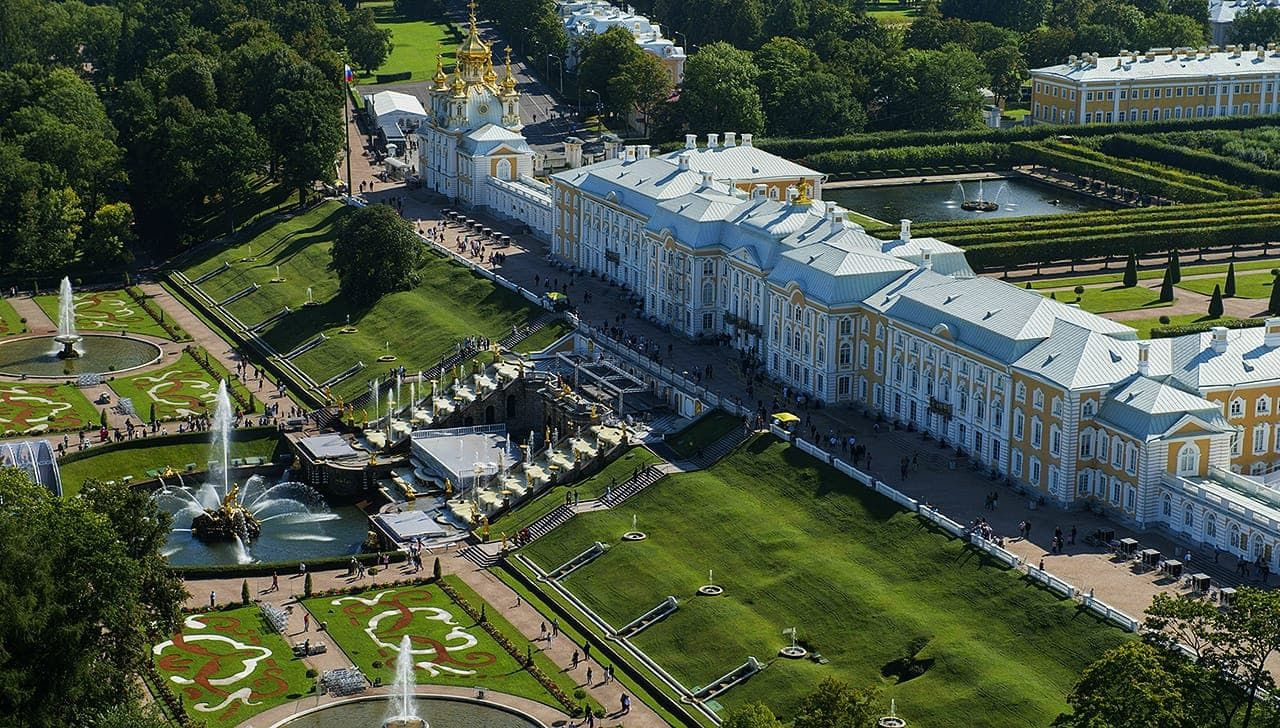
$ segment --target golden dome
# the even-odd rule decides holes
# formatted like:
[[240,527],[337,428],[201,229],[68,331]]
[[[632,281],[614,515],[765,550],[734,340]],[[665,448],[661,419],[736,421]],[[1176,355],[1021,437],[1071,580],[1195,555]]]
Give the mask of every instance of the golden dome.
[[445,90],[447,87],[447,78],[443,66],[442,57],[438,53],[437,58],[437,68],[434,77],[434,81],[436,90]]
[[478,64],[490,61],[491,57],[490,47],[482,41],[478,34],[475,1],[469,2],[469,29],[468,38],[459,46],[457,57],[460,63],[465,64],[469,62]]
[[515,93],[516,81],[514,77],[511,65],[511,49],[509,45],[506,49],[505,59],[506,61],[506,74],[502,82],[502,86],[505,93],[510,95]]
[[455,75],[452,87],[453,89],[453,95],[456,97],[461,97],[465,96],[466,85],[460,75]]

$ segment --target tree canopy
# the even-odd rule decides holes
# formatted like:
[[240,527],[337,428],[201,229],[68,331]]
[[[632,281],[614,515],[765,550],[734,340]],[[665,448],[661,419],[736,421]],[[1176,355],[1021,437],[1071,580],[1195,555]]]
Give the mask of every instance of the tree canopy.
[[422,253],[422,245],[408,223],[391,206],[376,204],[356,210],[338,223],[336,237],[332,247],[329,268],[338,275],[340,288],[344,296],[359,305],[371,305],[385,294],[410,288],[419,282],[417,269]]
[[143,491],[86,483],[79,498],[57,498],[18,469],[0,469],[0,582],[4,591],[5,608],[0,614],[0,723],[14,728],[90,724],[89,717],[136,713],[138,694],[136,678],[152,642],[170,633],[177,623],[178,603],[186,596],[180,582],[170,575],[159,549],[169,534],[170,521]]

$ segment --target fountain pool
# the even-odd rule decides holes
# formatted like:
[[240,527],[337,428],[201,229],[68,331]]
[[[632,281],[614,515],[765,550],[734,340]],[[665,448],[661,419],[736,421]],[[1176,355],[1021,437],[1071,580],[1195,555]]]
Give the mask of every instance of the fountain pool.
[[80,355],[71,359],[58,356],[65,346],[54,336],[41,336],[20,338],[0,343],[0,375],[61,378],[86,373],[122,372],[157,362],[161,356],[161,349],[153,343],[132,337],[85,334],[77,337],[76,348]]
[[[1060,214],[1100,209],[1110,209],[1115,206],[1094,198],[1022,178],[985,181],[986,196],[995,202],[998,194],[999,209],[983,212],[963,210],[956,198],[956,184],[951,182],[831,189],[824,189],[823,197],[851,210],[891,223],[904,218],[920,222],[958,219],[1012,217]],[[965,182],[964,187],[971,197],[977,197],[978,182]]]
[[[414,699],[419,711],[428,717],[430,728],[543,728],[543,724],[528,716],[493,703],[443,696],[415,695]],[[386,720],[389,698],[372,696],[337,703],[305,712],[276,724],[271,728],[380,728]]]

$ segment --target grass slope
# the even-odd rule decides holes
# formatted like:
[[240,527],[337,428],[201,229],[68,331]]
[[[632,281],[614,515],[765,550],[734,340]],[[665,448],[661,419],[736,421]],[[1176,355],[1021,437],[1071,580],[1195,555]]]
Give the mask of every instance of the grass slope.
[[25,332],[27,328],[26,324],[22,323],[21,319],[10,303],[0,297],[0,336],[6,336],[13,335]]
[[[197,463],[197,469],[203,471],[209,459],[210,447],[209,443],[185,443],[181,444],[158,444],[145,447],[109,450],[61,465],[60,469],[65,496],[77,494],[87,479],[117,480],[129,474],[137,481],[145,479],[147,470],[170,467],[181,473],[187,463]],[[232,441],[231,458],[261,457],[272,458],[279,440],[274,434],[253,439]]]
[[741,418],[718,409],[705,415],[681,431],[668,437],[666,444],[682,457],[690,457],[698,454],[700,450],[712,444],[743,423]]
[[410,19],[395,12],[392,1],[362,2],[363,7],[372,9],[378,26],[391,29],[393,48],[383,65],[373,73],[359,73],[358,78],[363,81],[372,82],[376,73],[390,74],[408,71],[412,72],[411,81],[419,81],[430,78],[435,72],[437,55],[442,55],[446,69],[451,66],[461,39],[454,30],[442,21]]
[[[785,642],[780,630],[795,626],[803,643],[832,661],[824,666],[808,661],[779,661],[719,699],[728,709],[762,699],[782,715],[791,717],[799,699],[825,676],[837,676],[858,685],[879,685],[898,702],[899,714],[919,726],[982,726],[1045,725],[1066,707],[1064,697],[1086,664],[1127,637],[1085,613],[925,525],[922,521],[828,467],[769,437],[757,437],[709,470],[674,476],[634,498],[620,509],[580,515],[525,551],[544,567],[555,567],[597,540],[614,544],[606,555],[567,578],[565,584],[615,626],[621,626],[672,594],[682,601],[678,612],[638,635],[634,642],[688,686],[707,684],[753,655],[768,661]],[[926,642],[916,657],[936,661],[924,675],[899,685],[881,675],[882,666],[908,655],[914,640]],[[709,568],[727,592],[723,598],[694,597]],[[650,539],[637,543],[619,543],[619,535],[630,528],[633,513]]]
[[[386,295],[370,308],[356,307],[340,295],[336,274],[328,270],[334,226],[349,209],[331,201],[265,229],[239,245],[208,252],[184,271],[193,280],[230,262],[231,266],[200,285],[217,302],[256,283],[260,288],[225,307],[247,324],[258,323],[288,306],[294,311],[268,328],[263,337],[283,355],[323,331],[330,339],[292,361],[320,383],[362,360],[368,368],[337,386],[333,393],[346,399],[365,390],[369,379],[394,367],[404,366],[411,371],[431,367],[464,336],[481,335],[495,338],[535,319],[542,310],[466,268],[435,254],[425,254],[418,288]],[[388,343],[396,362],[377,363]],[[339,334],[349,318],[358,331],[353,334]],[[318,305],[303,308],[309,286]],[[272,283],[278,265],[282,283]]]

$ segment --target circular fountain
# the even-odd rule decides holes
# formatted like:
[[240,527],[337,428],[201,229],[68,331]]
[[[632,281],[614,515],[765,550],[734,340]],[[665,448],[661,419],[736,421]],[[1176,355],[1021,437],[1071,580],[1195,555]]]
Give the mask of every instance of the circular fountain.
[[59,290],[58,334],[51,336],[28,336],[0,343],[0,374],[25,377],[62,377],[78,373],[120,372],[158,362],[162,353],[159,347],[147,341],[126,336],[82,335],[76,331],[73,291],[68,277],[63,277]]

